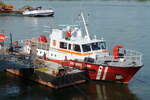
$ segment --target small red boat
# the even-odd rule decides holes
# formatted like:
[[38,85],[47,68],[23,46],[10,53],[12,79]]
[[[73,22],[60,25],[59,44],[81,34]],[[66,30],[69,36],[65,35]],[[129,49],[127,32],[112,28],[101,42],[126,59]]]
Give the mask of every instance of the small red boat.
[[103,38],[101,39],[97,39],[96,37],[92,38],[89,35],[89,33],[86,25],[87,25],[83,15],[83,13],[81,13],[81,17],[84,27],[86,35],[83,36],[84,32],[83,34],[81,27],[77,25],[65,25],[61,26],[65,28],[61,29],[53,29],[51,34],[50,34],[49,38],[51,39],[47,40],[46,36],[42,35],[39,36],[39,38],[25,41],[24,50],[24,52],[28,53],[32,53],[32,48],[33,44],[36,48],[37,52],[37,56],[41,57],[41,58],[51,62],[59,63],[73,67],[76,67],[80,69],[85,70],[89,79],[94,80],[111,81],[124,83],[128,83],[139,69],[143,66],[142,59],[142,53],[133,50],[129,50],[124,48],[120,45],[117,45],[114,47],[112,55],[110,53],[107,48],[106,43],[106,42]]

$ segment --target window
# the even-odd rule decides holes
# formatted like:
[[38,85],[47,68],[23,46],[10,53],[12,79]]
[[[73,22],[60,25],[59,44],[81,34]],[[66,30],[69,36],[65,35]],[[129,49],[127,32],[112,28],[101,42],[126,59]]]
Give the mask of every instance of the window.
[[91,44],[92,46],[92,50],[95,50],[106,49],[106,43],[104,42],[95,42]]
[[67,49],[67,43],[64,42],[60,42],[60,48],[65,49]]
[[90,44],[84,44],[83,46],[82,44],[83,52],[86,52],[91,51],[91,47]]
[[69,44],[68,49],[71,50],[71,44]]
[[101,49],[106,49],[106,43],[104,42],[100,42],[100,45]]
[[80,45],[78,45],[74,44],[74,51],[81,52]]
[[92,50],[99,50],[100,49],[100,45],[99,44],[101,43],[97,42],[94,42],[96,43],[92,43]]

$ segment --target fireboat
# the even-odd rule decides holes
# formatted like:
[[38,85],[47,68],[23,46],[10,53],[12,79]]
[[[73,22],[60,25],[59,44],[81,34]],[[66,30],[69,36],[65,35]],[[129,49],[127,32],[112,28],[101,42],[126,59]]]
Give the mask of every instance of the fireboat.
[[[49,40],[45,35],[41,35],[36,38],[33,38],[28,40],[24,40],[22,50],[23,53],[28,54],[32,54],[34,50],[34,55],[43,61],[57,64],[61,65],[66,66],[84,71],[88,80],[106,81],[110,81],[118,83],[123,83],[128,84],[128,83],[139,70],[143,66],[142,59],[143,54],[137,51],[124,48],[122,47],[124,46],[118,45],[114,46],[112,53],[108,49],[106,45],[106,41],[102,38],[103,39],[97,39],[97,37],[91,38],[87,27],[87,24],[84,17],[83,13],[81,13],[80,16],[80,20],[82,20],[79,25],[62,25],[60,26],[64,28],[56,29],[52,29],[52,31],[49,36]],[[18,41],[15,41],[15,47],[18,47]],[[85,27],[81,27],[81,23],[82,21],[82,25]]]
[[[116,45],[113,49],[112,54],[109,53],[111,52],[107,49],[106,42],[103,38],[101,39],[97,39],[96,36],[94,38],[90,38],[90,36],[85,19],[83,13],[80,14],[80,20],[81,18],[84,27],[82,28],[86,31],[83,32],[80,26],[81,25],[61,25],[65,28],[59,29],[52,29],[52,31],[50,35],[49,36],[50,40],[47,40],[46,36],[42,35],[35,39],[27,40],[26,39],[23,51],[29,54],[31,51],[31,46],[32,44],[36,45],[37,55],[37,56],[42,57],[44,57],[46,61],[48,61],[60,64],[63,62],[63,64],[68,66],[75,67],[82,70],[86,70],[85,71],[87,75],[90,80],[109,81],[117,82],[122,83],[128,83],[140,68],[143,66],[142,59],[143,54],[137,51],[123,48],[124,47],[120,45]],[[83,36],[84,32],[86,34]]]

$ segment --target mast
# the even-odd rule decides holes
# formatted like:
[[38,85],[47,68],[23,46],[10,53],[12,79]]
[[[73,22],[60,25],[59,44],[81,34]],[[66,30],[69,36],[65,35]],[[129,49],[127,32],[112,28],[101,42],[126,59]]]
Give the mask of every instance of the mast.
[[90,40],[89,32],[88,31],[87,24],[84,17],[83,13],[81,11],[81,17],[83,21],[85,29],[87,36],[88,40]]
[[13,51],[12,40],[12,33],[10,33],[10,45],[9,50],[11,53],[11,55]]
[[10,33],[10,47],[12,47],[12,33]]

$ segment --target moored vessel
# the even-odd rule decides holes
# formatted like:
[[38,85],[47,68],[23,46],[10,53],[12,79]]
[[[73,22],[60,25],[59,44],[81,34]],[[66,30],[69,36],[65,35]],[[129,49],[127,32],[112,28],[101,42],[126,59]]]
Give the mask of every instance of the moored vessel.
[[54,11],[51,9],[42,9],[42,7],[38,7],[33,9],[28,9],[23,12],[22,14],[25,16],[39,17],[53,16],[54,15]]
[[33,8],[32,6],[27,5],[22,7],[22,8],[15,10],[14,11],[15,6],[6,4],[4,2],[0,1],[0,16],[31,16],[35,17],[39,16],[40,17],[49,16],[53,16],[54,15],[54,11],[50,8],[51,9],[42,9],[41,5],[40,7]]
[[58,63],[51,62],[44,60],[45,58],[40,57],[36,56],[36,48],[34,44],[32,46],[30,54],[26,54],[28,53],[22,51],[22,46],[18,44],[18,41],[13,41],[12,43],[12,36],[10,33],[10,38],[11,44],[10,42],[10,47],[6,47],[4,44],[4,43],[6,40],[6,35],[5,35],[1,33],[0,36],[0,65],[1,71],[4,70],[11,73],[21,77],[22,78],[34,81],[43,85],[54,88],[61,88],[70,86],[78,84],[83,83],[87,80],[85,71],[72,67],[65,65],[64,66],[64,62]]
[[61,88],[70,86],[83,83],[86,82],[86,78],[85,71],[73,68],[73,67],[66,66],[62,64],[52,63],[54,62],[48,62],[41,59],[37,59],[39,58],[37,57],[33,59],[35,60],[31,59],[31,55],[24,54],[13,52],[13,54],[5,55],[1,55],[0,59],[1,69],[5,70],[5,71],[13,74],[19,76],[24,79],[31,80],[38,83],[49,87],[56,88]]
[[[84,27],[83,29],[80,25],[63,25],[64,28],[60,29],[52,29],[52,32],[49,37],[51,39],[47,40],[46,36],[42,35],[41,35],[36,39],[26,40],[25,43],[24,48],[24,52],[28,53],[28,55],[31,51],[31,45],[35,44],[37,52],[38,53],[36,53],[38,57],[44,57],[46,61],[58,63],[60,64],[60,63],[64,62],[64,65],[66,65],[80,69],[85,70],[89,79],[94,80],[112,81],[117,82],[124,83],[128,83],[139,69],[143,66],[142,59],[142,53],[136,51],[123,48],[123,46],[119,45],[117,45],[114,47],[112,55],[111,55],[109,50],[107,49],[106,42],[103,38],[101,39],[97,39],[96,36],[93,38],[90,37],[85,19],[83,15],[81,12],[80,16],[82,20]],[[84,32],[82,31],[84,28]],[[84,37],[83,33],[85,33]]]
[[22,15],[22,11],[20,10],[12,10],[16,7],[15,6],[6,4],[4,2],[0,1],[0,16],[11,16],[9,15],[14,16],[18,16]]

